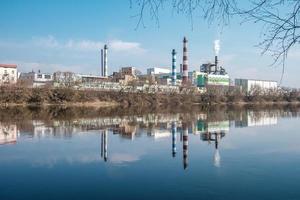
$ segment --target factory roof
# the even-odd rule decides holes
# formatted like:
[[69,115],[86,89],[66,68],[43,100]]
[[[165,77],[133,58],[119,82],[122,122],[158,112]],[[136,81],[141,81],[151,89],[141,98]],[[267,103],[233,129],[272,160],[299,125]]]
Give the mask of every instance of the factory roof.
[[96,78],[103,79],[101,78],[105,79],[108,77],[103,76],[93,75],[79,74],[77,75],[81,77],[92,78]]
[[17,68],[17,65],[13,64],[0,64],[0,67],[5,68]]
[[235,80],[246,80],[255,81],[259,81],[272,82],[276,82],[277,84],[277,81],[273,80],[266,80],[254,79],[240,78],[235,78]]

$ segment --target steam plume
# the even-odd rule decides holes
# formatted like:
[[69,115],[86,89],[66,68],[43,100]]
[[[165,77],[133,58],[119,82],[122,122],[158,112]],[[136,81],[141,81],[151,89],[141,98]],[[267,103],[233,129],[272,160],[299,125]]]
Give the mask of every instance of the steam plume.
[[215,40],[214,43],[214,51],[216,56],[218,56],[220,49],[220,40]]

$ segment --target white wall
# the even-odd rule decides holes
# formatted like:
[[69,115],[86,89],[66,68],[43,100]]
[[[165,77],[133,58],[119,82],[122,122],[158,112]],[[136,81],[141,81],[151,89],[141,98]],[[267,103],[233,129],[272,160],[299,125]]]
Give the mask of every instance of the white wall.
[[0,84],[6,83],[13,84],[17,82],[17,69],[15,68],[1,67],[0,65]]
[[155,68],[151,68],[147,69],[147,73],[148,75],[155,74],[170,73],[171,73],[171,69],[162,68],[154,67]]
[[259,87],[263,90],[265,90],[276,89],[277,87],[277,82],[273,81],[256,80],[255,80],[248,80],[248,86],[247,91],[250,92],[253,87]]

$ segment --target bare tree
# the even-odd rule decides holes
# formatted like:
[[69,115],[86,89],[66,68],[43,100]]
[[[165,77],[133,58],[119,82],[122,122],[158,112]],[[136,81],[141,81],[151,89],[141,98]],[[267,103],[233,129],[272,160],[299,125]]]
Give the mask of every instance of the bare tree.
[[282,76],[284,73],[285,66],[284,64],[290,50],[300,42],[300,25],[299,21],[300,17],[300,0],[248,0],[242,1],[242,3],[235,0],[130,0],[130,6],[137,6],[139,12],[134,17],[138,18],[137,28],[141,26],[145,26],[144,21],[145,15],[150,17],[152,19],[159,25],[159,16],[160,12],[167,8],[179,14],[186,15],[190,20],[192,28],[194,23],[194,15],[197,13],[210,23],[215,22],[219,23],[219,25],[227,25],[230,21],[231,17],[241,17],[242,23],[249,22],[254,22],[262,25],[262,30],[261,32],[262,38],[258,45],[262,50],[262,54],[270,54],[274,59],[274,63],[271,65],[282,64]]

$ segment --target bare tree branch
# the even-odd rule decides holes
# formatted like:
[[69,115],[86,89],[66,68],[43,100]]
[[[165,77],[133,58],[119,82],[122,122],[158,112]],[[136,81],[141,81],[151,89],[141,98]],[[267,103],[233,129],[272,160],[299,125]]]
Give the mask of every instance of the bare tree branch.
[[[282,72],[281,81],[285,70],[285,64],[289,51],[296,45],[300,44],[300,25],[299,21],[300,17],[300,0],[251,0],[243,1],[243,4],[236,2],[236,0],[130,0],[130,4],[138,6],[140,12],[133,16],[138,18],[136,29],[141,26],[145,27],[144,20],[144,15],[146,11],[149,11],[150,18],[155,20],[159,27],[159,14],[164,8],[163,4],[171,5],[172,10],[179,14],[185,15],[190,19],[192,28],[194,23],[194,17],[195,13],[202,14],[203,19],[204,19],[210,23],[215,22],[219,23],[219,25],[227,25],[233,16],[240,16],[242,20],[242,23],[249,22],[258,23],[262,25],[262,40],[258,45],[262,50],[262,54],[270,53],[274,60],[273,65],[278,64],[282,64]],[[247,9],[241,6],[247,4]]]

